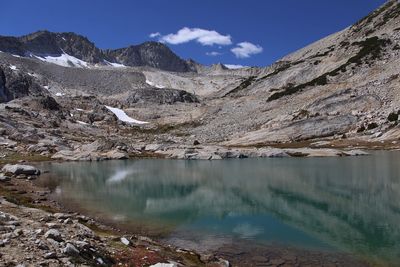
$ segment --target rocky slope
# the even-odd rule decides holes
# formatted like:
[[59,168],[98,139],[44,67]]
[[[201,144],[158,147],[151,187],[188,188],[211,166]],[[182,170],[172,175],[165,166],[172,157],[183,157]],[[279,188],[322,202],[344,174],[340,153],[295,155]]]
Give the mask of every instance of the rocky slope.
[[[163,44],[151,43],[110,51],[99,50],[87,39],[76,34],[40,32],[19,38],[0,37],[0,101],[0,131],[4,145],[15,152],[28,151],[50,156],[61,151],[71,158],[91,159],[79,156],[85,146],[94,142],[102,142],[92,151],[98,153],[92,158],[108,158],[103,154],[112,151],[111,155],[147,156],[152,155],[183,158],[220,158],[220,154],[241,157],[260,155],[275,155],[269,147],[290,148],[311,147],[315,149],[338,147],[349,150],[353,147],[380,148],[398,148],[400,135],[398,120],[400,109],[400,4],[396,1],[388,1],[385,5],[352,26],[308,46],[283,58],[274,64],[264,68],[244,68],[231,71],[222,65],[202,66],[192,61],[182,61]],[[124,122],[104,106],[121,108],[126,115],[146,123],[138,125]],[[344,155],[346,151],[311,153],[298,151],[291,155]],[[72,62],[72,65],[60,66],[60,62]],[[267,149],[260,152],[256,148]]]

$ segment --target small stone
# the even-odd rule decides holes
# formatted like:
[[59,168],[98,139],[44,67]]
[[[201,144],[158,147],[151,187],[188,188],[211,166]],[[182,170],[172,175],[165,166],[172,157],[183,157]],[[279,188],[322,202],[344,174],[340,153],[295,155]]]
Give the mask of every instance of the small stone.
[[12,179],[10,177],[3,174],[0,174],[0,182],[4,182],[9,181]]
[[44,256],[45,259],[56,259],[57,258],[57,254],[54,252],[48,252],[50,253],[46,253]]
[[[37,243],[37,247],[42,250],[49,250],[49,247],[45,244],[39,240],[38,241],[40,242]],[[35,242],[36,244],[36,241]]]
[[218,262],[221,267],[229,267],[231,266],[230,262],[224,259],[219,259],[219,262]]
[[68,218],[64,220],[63,223],[64,224],[71,224],[74,222],[69,218]]
[[66,247],[65,247],[63,252],[65,252],[63,253],[70,256],[74,256],[79,255],[80,252],[79,251],[75,246],[70,243],[67,243]]
[[15,231],[14,229],[14,234],[15,236],[19,236],[23,235],[23,233],[22,229],[16,229]]
[[130,244],[130,242],[127,238],[123,237],[119,240],[121,240],[121,242],[127,246],[131,245]]
[[55,213],[54,216],[55,218],[63,220],[67,219],[71,217],[69,214],[59,213]]
[[9,225],[19,226],[21,224],[17,221],[12,220],[14,221],[9,221],[4,224]]
[[46,238],[52,239],[59,242],[63,241],[63,240],[60,233],[56,230],[55,229],[51,229],[47,231],[44,236]]
[[56,229],[61,228],[59,227],[61,226],[56,223],[46,223],[46,226],[51,229],[55,229],[58,228]]
[[83,241],[77,241],[73,242],[76,243],[74,244],[80,248],[85,248],[89,246],[89,244],[87,242]]
[[38,229],[36,231],[35,229],[35,233],[38,235],[41,235],[43,233],[43,229]]

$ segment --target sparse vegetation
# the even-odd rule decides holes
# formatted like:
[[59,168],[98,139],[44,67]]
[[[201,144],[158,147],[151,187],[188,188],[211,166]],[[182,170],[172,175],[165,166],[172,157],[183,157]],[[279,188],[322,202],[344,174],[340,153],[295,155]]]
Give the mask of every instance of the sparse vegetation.
[[230,95],[234,94],[245,89],[251,85],[254,80],[255,80],[256,76],[250,76],[242,81],[240,85],[235,88],[224,95],[224,97]]
[[355,32],[360,32],[363,28],[363,26],[368,24],[372,23],[373,20],[381,14],[385,12],[387,10],[394,4],[396,4],[396,1],[388,1],[388,3],[384,5],[384,6],[365,17],[360,20],[352,26],[352,30]]
[[322,86],[328,84],[328,76],[336,76],[341,73],[346,72],[348,65],[354,64],[357,66],[361,65],[364,61],[365,58],[369,58],[370,60],[374,61],[380,58],[382,51],[384,47],[391,43],[391,41],[387,39],[381,39],[377,37],[372,37],[360,42],[355,42],[351,45],[362,47],[357,54],[349,59],[347,62],[337,68],[318,77],[308,82],[294,86],[293,87],[291,83],[280,91],[273,94],[269,97],[267,101],[272,101],[280,98],[284,96],[293,94],[307,87],[312,86]]

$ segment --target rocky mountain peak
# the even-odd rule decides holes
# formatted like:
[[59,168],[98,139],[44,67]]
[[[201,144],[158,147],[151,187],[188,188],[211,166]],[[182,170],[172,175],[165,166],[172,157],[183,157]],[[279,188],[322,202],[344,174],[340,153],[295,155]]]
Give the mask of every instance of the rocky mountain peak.
[[182,72],[186,72],[191,70],[187,63],[171,51],[171,49],[164,44],[158,42],[150,41],[151,42],[146,42],[139,45],[132,45],[128,47],[114,50],[110,50],[106,51],[106,55],[120,63],[129,66],[146,66],[160,69],[169,71]]
[[48,56],[57,57],[66,54],[91,64],[104,64],[106,61],[135,67],[138,66],[146,66],[168,71],[179,72],[187,72],[193,70],[188,63],[179,57],[167,46],[161,43],[152,41],[143,43],[138,45],[132,45],[128,47],[112,50],[102,50],[96,47],[96,45],[87,38],[81,35],[71,32],[59,33],[55,33],[43,30],[19,37],[14,37],[0,36],[0,51],[5,52],[24,57],[29,57],[36,56],[43,57]]

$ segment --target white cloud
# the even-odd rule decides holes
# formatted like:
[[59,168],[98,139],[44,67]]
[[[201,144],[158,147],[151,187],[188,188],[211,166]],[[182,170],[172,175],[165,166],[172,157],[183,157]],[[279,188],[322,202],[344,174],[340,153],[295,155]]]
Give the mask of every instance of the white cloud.
[[245,68],[249,66],[246,66],[235,64],[224,64],[224,66],[225,66],[229,69],[236,69]]
[[211,51],[213,52],[206,52],[206,55],[209,56],[217,56],[222,55],[222,53],[215,51]]
[[154,32],[156,33],[152,33],[148,36],[151,38],[155,38],[161,36],[160,32]]
[[164,42],[171,44],[179,44],[186,43],[191,41],[195,41],[203,45],[211,46],[215,44],[218,45],[231,45],[232,43],[230,35],[223,35],[213,30],[208,30],[197,28],[191,28],[185,27],[181,29],[176,33],[172,35],[172,33],[161,37],[159,41]]
[[249,42],[240,42],[242,43],[238,43],[236,47],[232,48],[231,51],[237,58],[247,58],[251,56],[252,55],[260,53],[264,50],[263,49],[261,46],[253,44]]

